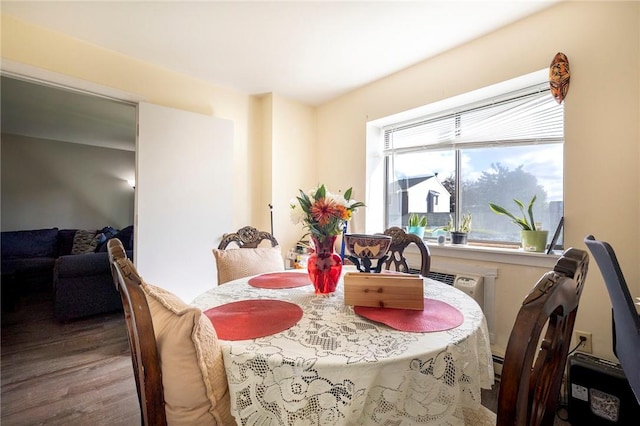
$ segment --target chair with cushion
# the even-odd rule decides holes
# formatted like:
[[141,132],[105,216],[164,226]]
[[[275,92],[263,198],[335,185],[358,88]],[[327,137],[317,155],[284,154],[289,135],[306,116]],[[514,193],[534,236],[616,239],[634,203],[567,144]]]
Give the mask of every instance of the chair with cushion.
[[125,316],[127,322],[133,364],[142,416],[142,422],[146,425],[180,424],[215,425],[235,425],[230,409],[230,398],[220,344],[212,324],[200,310],[190,306],[168,291],[144,282],[129,259],[121,258],[115,260],[114,267],[123,301],[126,305]]
[[121,295],[127,327],[131,356],[141,412],[142,425],[167,425],[166,417],[160,360],[154,335],[154,329],[150,311],[145,294],[136,279],[131,266],[125,258],[119,258],[113,263],[114,279],[118,281],[118,288]]
[[640,403],[640,318],[636,309],[630,292],[613,248],[607,242],[596,240],[593,235],[588,235],[584,241],[598,265],[604,280],[612,304],[613,350],[620,363],[638,402]]
[[498,399],[497,424],[501,426],[553,425],[562,381],[570,346],[575,319],[588,268],[588,256],[585,251],[569,248],[558,260],[553,270],[544,274],[524,300],[519,310],[508,342],[503,365]]
[[398,272],[410,273],[410,269],[404,251],[410,244],[415,244],[419,251],[421,259],[420,273],[424,278],[428,275],[430,268],[430,253],[428,248],[422,239],[416,235],[407,233],[399,227],[392,227],[385,230],[383,234],[393,237],[387,254],[388,258],[384,263],[384,268],[388,270],[394,270]]
[[217,249],[212,249],[216,261],[218,280],[219,285],[236,279],[268,272],[279,272],[284,270],[284,260],[277,240],[269,233],[250,226],[245,226],[234,233],[224,234],[222,239]]

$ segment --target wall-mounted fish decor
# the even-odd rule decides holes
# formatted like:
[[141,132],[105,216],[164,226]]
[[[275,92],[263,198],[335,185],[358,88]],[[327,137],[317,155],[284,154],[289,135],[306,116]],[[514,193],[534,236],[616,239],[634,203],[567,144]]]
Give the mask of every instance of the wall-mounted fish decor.
[[555,56],[549,68],[549,81],[551,93],[555,100],[560,104],[562,103],[568,93],[570,81],[570,73],[569,62],[565,54],[558,52]]

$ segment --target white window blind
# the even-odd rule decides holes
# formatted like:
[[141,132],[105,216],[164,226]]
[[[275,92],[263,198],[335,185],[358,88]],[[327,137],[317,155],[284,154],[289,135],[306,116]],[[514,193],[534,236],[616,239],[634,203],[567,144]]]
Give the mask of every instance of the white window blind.
[[563,113],[563,106],[558,104],[551,95],[547,83],[544,83],[497,97],[407,122],[394,124],[384,128],[384,150],[387,154],[392,151],[398,153],[440,148],[490,146],[500,144],[519,144],[556,143],[564,140]]

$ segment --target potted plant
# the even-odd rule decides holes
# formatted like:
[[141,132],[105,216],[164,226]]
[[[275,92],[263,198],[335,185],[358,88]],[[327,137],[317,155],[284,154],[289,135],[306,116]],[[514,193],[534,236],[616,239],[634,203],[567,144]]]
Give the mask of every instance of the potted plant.
[[456,230],[451,232],[451,244],[467,244],[468,237],[468,233],[471,231],[472,215],[469,211],[465,214],[463,214]]
[[424,215],[421,216],[414,212],[410,214],[408,222],[408,233],[414,234],[422,238],[424,237],[424,234],[427,223],[427,217]]
[[524,203],[517,199],[514,199],[520,210],[522,217],[516,216],[503,207],[489,202],[489,207],[494,213],[507,216],[517,225],[521,228],[521,239],[522,247],[525,251],[538,252],[543,252],[545,249],[548,235],[548,231],[539,229],[534,220],[533,211],[533,207],[538,195],[534,195],[531,199],[525,212]]
[[455,230],[455,228],[453,224],[453,218],[451,214],[449,214],[449,219],[446,225],[443,227],[441,229],[448,234],[453,231]]

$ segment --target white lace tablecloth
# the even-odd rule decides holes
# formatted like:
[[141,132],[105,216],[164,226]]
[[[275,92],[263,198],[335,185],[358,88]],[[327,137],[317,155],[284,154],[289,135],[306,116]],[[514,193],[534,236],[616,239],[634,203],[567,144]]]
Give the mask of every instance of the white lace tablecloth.
[[223,341],[223,352],[231,396],[232,412],[238,424],[247,425],[465,425],[465,413],[479,409],[481,388],[490,388],[494,377],[487,325],[482,311],[473,299],[451,286],[425,278],[424,296],[443,301],[459,309],[464,315],[463,325],[447,331],[422,333],[402,332],[355,315],[352,306],[344,306],[343,283],[339,283],[336,293],[330,296],[316,296],[311,285],[289,289],[265,289],[250,287],[246,278],[218,286],[197,297],[192,304],[203,310],[230,302],[249,299],[275,299],[295,303],[303,309],[303,317],[295,326],[283,332],[253,340]]

